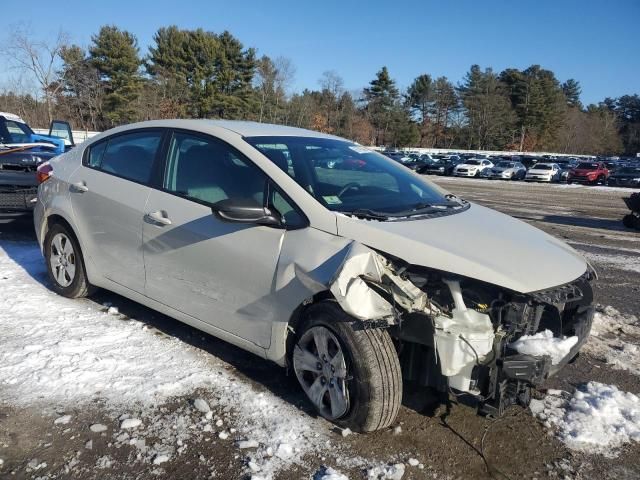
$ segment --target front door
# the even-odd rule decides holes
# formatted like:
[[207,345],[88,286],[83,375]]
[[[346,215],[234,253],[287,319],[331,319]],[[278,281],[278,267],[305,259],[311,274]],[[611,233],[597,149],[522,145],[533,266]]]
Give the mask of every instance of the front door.
[[269,348],[274,314],[272,292],[281,243],[285,229],[224,221],[212,213],[211,205],[226,199],[252,199],[263,205],[267,178],[264,173],[228,145],[211,137],[175,132],[169,144],[162,190],[152,190],[146,206],[146,215],[143,224],[143,251],[147,278],[146,295],[155,300],[265,348]]

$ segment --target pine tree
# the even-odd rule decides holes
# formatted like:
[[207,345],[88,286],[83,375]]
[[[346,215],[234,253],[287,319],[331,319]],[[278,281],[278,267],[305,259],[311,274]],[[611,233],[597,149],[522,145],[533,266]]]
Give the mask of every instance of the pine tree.
[[583,108],[580,100],[581,88],[579,82],[574,79],[569,79],[561,85],[562,90],[566,100],[567,106],[571,108]]
[[92,65],[96,68],[100,75],[105,93],[103,112],[111,125],[126,123],[135,120],[137,115],[134,104],[140,93],[142,80],[139,70],[142,62],[139,57],[136,36],[126,31],[122,31],[114,26],[103,26],[97,35],[92,36],[92,44],[89,50]]
[[489,67],[483,72],[478,65],[473,65],[458,88],[459,94],[466,113],[467,148],[488,149],[501,149],[508,143],[512,133],[514,120],[508,97],[503,85]]
[[398,109],[399,93],[394,81],[390,76],[386,66],[376,73],[376,78],[370,82],[369,87],[364,89],[365,111],[369,120],[376,130],[375,141],[377,145],[383,144],[387,139],[387,133],[391,125],[393,119],[394,113]]

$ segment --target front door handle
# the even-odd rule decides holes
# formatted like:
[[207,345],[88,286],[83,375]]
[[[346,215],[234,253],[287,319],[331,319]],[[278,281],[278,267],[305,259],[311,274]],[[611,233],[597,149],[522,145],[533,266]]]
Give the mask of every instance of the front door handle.
[[71,192],[80,193],[84,193],[88,191],[89,189],[84,182],[79,182],[70,185],[70,190]]
[[162,225],[171,225],[172,223],[170,219],[168,217],[164,216],[163,212],[159,211],[154,211],[156,212],[152,212],[145,214],[145,219],[149,220],[154,223]]

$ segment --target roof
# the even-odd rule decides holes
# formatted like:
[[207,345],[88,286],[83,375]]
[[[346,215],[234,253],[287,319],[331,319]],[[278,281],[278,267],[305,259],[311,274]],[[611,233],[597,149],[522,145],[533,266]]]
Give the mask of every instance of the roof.
[[10,120],[17,121],[21,123],[26,123],[22,118],[15,114],[10,113],[6,112],[0,112],[0,117],[4,117],[6,120]]
[[220,120],[200,120],[200,121],[209,123],[215,126],[227,129],[245,137],[262,136],[292,136],[315,137],[337,138],[337,137],[319,132],[305,129],[288,126],[248,121]]

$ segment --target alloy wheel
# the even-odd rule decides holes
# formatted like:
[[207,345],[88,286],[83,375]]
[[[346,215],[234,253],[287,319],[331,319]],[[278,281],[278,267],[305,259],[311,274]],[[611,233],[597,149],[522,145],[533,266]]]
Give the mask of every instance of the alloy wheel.
[[50,264],[51,270],[56,281],[61,287],[68,287],[74,280],[76,272],[76,257],[71,240],[64,233],[58,233],[51,239]]
[[314,326],[304,333],[295,347],[293,354],[293,367],[296,375],[305,393],[323,416],[328,419],[334,420],[343,416],[349,410],[349,396],[346,384],[347,376],[347,368],[343,351],[338,339],[328,328],[321,326]]

